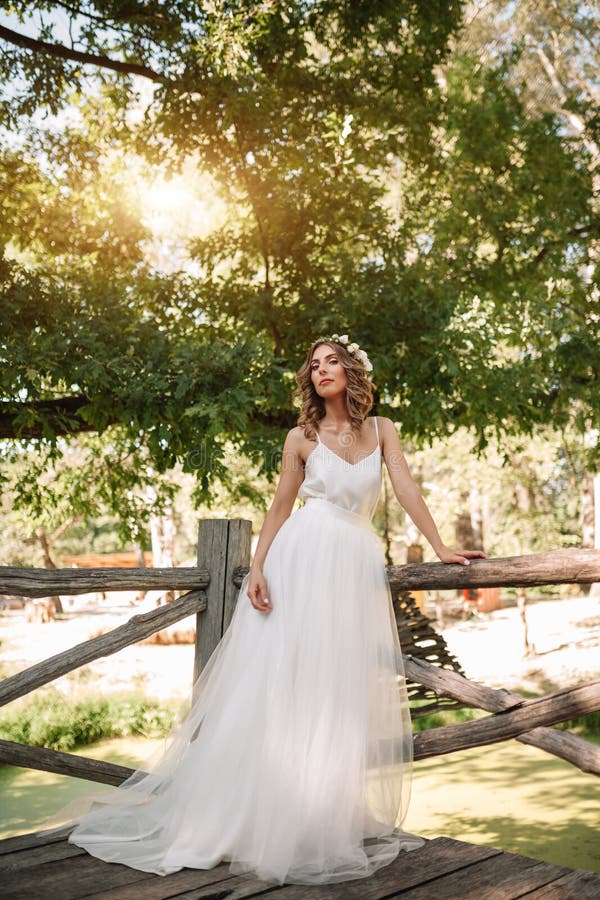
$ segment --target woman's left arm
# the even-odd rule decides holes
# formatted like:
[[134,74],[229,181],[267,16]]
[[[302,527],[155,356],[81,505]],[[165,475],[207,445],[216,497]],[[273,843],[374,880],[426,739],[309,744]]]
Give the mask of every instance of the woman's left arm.
[[380,428],[382,451],[396,497],[415,525],[428,541],[441,561],[445,563],[459,563],[468,566],[470,558],[485,558],[486,554],[480,550],[452,550],[444,545],[432,516],[410,472],[393,422],[388,418],[378,417]]

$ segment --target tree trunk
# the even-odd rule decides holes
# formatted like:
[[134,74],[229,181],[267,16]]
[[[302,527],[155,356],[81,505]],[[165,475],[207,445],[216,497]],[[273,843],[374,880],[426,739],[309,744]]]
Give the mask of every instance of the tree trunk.
[[[133,545],[134,551],[137,560],[138,568],[146,568],[146,565],[143,547],[139,541],[135,541]],[[136,595],[136,601],[143,601],[146,596],[146,591],[139,591]]]
[[455,540],[457,548],[462,549],[476,549],[476,541],[475,530],[473,525],[471,509],[466,507],[469,500],[469,494],[465,492],[461,496],[462,511],[458,514],[455,523]]
[[[36,535],[41,545],[43,556],[44,567],[48,569],[56,569],[57,567],[50,554],[50,546],[44,527],[39,527],[36,531]],[[60,596],[56,595],[51,598],[54,604],[56,612],[62,614],[64,611]]]
[[[169,568],[174,566],[174,545],[175,531],[172,506],[166,505],[162,514],[152,515],[150,521],[150,527],[153,561],[153,568]],[[172,602],[175,596],[173,591],[168,591],[164,598],[166,602]]]
[[527,595],[525,587],[519,587],[517,590],[517,605],[523,629],[523,633],[524,655],[528,656],[535,654],[535,648],[530,644],[528,632],[528,622],[526,612]]
[[[593,477],[594,518],[594,548],[600,551],[600,472],[596,472]],[[591,585],[590,596],[596,598],[600,598],[600,582],[596,582]]]

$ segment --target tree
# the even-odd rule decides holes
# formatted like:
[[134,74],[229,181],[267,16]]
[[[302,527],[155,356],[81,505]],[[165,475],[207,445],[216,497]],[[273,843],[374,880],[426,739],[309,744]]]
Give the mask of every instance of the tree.
[[[576,140],[585,148],[593,191],[591,202],[592,221],[597,220],[600,183],[600,119],[598,115],[600,58],[599,13],[596,6],[573,1],[537,3],[526,0],[506,10],[506,5],[493,2],[473,4],[459,42],[460,47],[488,63],[510,49],[512,57],[511,80],[515,85],[522,84],[527,108],[552,114],[561,122],[563,132],[571,141]],[[600,503],[594,503],[594,495],[600,498],[600,474],[597,419],[594,415],[588,418],[588,407],[576,389],[565,398],[571,405],[579,430],[586,434],[580,455],[590,471],[584,472],[580,481],[582,542],[584,546],[595,545],[600,550]],[[589,329],[589,341],[596,346],[600,319],[598,312],[598,265],[600,245],[597,230],[591,229],[588,254],[580,261],[583,304],[574,305],[571,313],[583,335]],[[584,380],[598,381],[597,364],[582,351],[581,340],[563,334],[563,345],[567,347],[565,362],[574,367],[576,385]]]
[[[421,442],[464,426],[475,431],[482,449],[491,436],[533,430],[546,420],[567,421],[573,414],[573,393],[587,416],[598,418],[598,348],[590,335],[591,314],[580,270],[597,229],[586,146],[565,137],[555,116],[531,114],[522,88],[511,83],[510,58],[483,68],[463,53],[449,54],[450,40],[460,24],[461,4],[433,2],[162,4],[133,5],[130,13],[103,2],[72,5],[13,3],[17,23],[0,31],[5,42],[3,122],[23,133],[18,153],[5,141],[2,158],[8,193],[4,230],[3,301],[6,307],[0,436],[40,442],[51,457],[61,455],[63,443],[87,429],[104,436],[107,478],[115,509],[145,471],[165,473],[178,462],[196,474],[205,497],[215,479],[228,479],[222,451],[228,439],[264,472],[274,471],[283,430],[295,421],[289,405],[292,374],[314,334],[347,330],[370,350],[380,391],[380,412],[402,422],[406,434]],[[187,263],[173,273],[156,272],[143,257],[144,233],[128,200],[124,161],[138,154],[151,166],[176,173],[189,158],[210,175],[227,205],[227,220],[187,246]],[[80,120],[55,132],[24,118],[44,109],[54,116],[74,107]],[[142,112],[142,82],[150,85]],[[63,10],[71,38],[56,15]]]

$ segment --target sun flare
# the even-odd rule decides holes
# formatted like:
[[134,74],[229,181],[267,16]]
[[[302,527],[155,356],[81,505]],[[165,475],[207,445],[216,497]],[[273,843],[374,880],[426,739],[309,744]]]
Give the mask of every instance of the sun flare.
[[181,182],[176,180],[166,181],[161,178],[148,184],[143,191],[142,202],[146,212],[152,215],[164,215],[168,216],[194,205],[196,200],[191,193]]
[[190,163],[185,165],[181,173],[171,177],[158,173],[139,172],[136,182],[142,220],[158,240],[179,240],[197,237],[202,238],[223,224],[226,218],[226,206],[213,179]]

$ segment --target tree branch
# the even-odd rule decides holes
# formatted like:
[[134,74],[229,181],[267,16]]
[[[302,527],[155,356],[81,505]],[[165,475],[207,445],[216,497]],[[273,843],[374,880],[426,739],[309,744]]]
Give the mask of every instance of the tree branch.
[[[119,28],[126,28],[130,34],[134,34],[134,29],[131,23],[124,18],[112,17],[107,18],[93,13],[85,9],[78,5],[76,6],[70,3],[55,0],[54,4],[68,12],[75,17],[84,17],[89,20],[100,24],[112,29]],[[160,15],[149,16],[145,11],[136,11],[136,20],[142,16],[147,20],[153,19],[163,25],[164,23],[164,17]],[[156,39],[152,36],[144,26],[137,21],[136,26],[140,32],[144,34],[145,39],[157,43]]]
[[[84,396],[72,396],[55,399],[31,401],[27,403],[9,402],[0,403],[0,439],[24,440],[43,439],[47,434],[48,427],[56,436],[74,435],[85,432],[100,432],[99,426],[80,415],[81,408],[89,404],[89,399]],[[268,413],[254,412],[251,421],[256,427],[277,428],[291,428],[296,424],[297,414],[292,410],[287,409]],[[28,423],[21,428],[18,424],[19,418],[25,410],[30,414]],[[104,421],[106,427],[122,421],[116,411],[113,417]]]
[[569,98],[565,87],[560,79],[556,68],[552,63],[540,45],[535,45],[529,40],[526,45],[535,50],[543,70],[562,107],[561,112],[565,119],[570,123],[577,135],[581,137],[584,144],[596,164],[600,155],[600,149],[596,141],[588,137],[588,126],[582,117],[571,110],[564,109]]
[[[570,237],[578,237],[586,235],[595,236],[600,236],[600,229],[593,224],[590,224],[570,229],[567,233]],[[556,246],[562,243],[562,241],[558,239],[553,240],[549,240],[538,252],[535,257],[531,260],[531,264],[535,265],[542,261],[549,251],[552,246]]]
[[[65,435],[89,431],[96,431],[98,428],[80,416],[80,409],[90,402],[85,396],[73,396],[50,400],[40,400],[27,403],[0,403],[0,439],[32,439],[44,437],[43,421],[47,423],[57,437]],[[34,421],[21,427],[17,424],[19,416],[25,410],[35,415]]]
[[28,37],[0,25],[0,39],[25,49],[43,53],[65,60],[94,65],[121,73],[138,75],[156,82],[164,82],[164,78],[152,69],[144,65],[117,61],[103,55],[82,52],[57,44],[50,43]]

